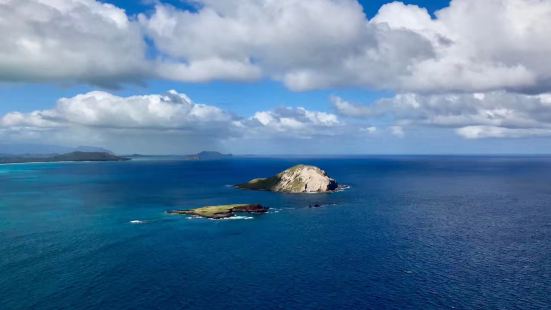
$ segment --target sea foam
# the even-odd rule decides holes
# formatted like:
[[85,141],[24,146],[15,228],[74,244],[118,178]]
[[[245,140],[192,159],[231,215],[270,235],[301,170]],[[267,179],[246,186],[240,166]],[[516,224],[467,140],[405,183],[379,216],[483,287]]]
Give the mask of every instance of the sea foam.
[[349,185],[339,185],[335,191],[336,192],[342,192],[351,188],[350,187]]
[[212,220],[216,221],[223,220],[250,220],[255,218],[251,216],[233,216],[231,217],[224,218],[218,219],[209,219]]

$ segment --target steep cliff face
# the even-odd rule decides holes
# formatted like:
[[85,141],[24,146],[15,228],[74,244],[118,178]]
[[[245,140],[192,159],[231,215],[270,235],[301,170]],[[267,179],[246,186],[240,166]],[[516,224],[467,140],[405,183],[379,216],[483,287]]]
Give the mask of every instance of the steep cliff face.
[[286,170],[272,177],[255,179],[243,184],[235,185],[239,188],[257,190],[266,190],[278,192],[297,193],[315,193],[328,192],[336,190],[338,186],[337,182],[326,174],[326,172],[315,166],[303,165],[297,165]]

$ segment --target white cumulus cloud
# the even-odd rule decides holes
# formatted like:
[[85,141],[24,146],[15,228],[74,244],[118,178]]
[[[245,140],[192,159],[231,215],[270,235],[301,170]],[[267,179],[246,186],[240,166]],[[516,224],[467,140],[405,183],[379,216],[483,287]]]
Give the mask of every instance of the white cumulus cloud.
[[[283,81],[290,89],[305,90],[340,85],[357,85],[390,86],[395,83],[396,77],[407,73],[407,68],[415,62],[433,55],[431,43],[423,37],[409,30],[392,30],[388,26],[370,25],[364,15],[360,4],[353,0],[312,0],[308,1],[288,0],[240,0],[236,1],[197,1],[201,6],[197,12],[180,10],[168,5],[158,4],[151,16],[143,14],[139,18],[147,34],[155,43],[159,51],[174,61],[185,64],[181,70],[162,69],[161,74],[186,81],[195,79],[187,73],[195,65],[202,68],[204,72],[198,75],[214,78],[241,79],[265,76]],[[237,67],[232,76],[224,68],[229,66]],[[212,64],[209,66],[199,66],[203,63]]]
[[142,33],[138,24],[130,20],[123,10],[110,4],[89,0],[0,0],[0,81],[17,82],[52,82],[88,83],[111,87],[124,82],[137,82],[150,73],[149,65],[145,59],[145,45]]
[[111,87],[127,82],[140,82],[158,78],[190,82],[202,82],[214,80],[233,80],[246,81],[268,78],[283,82],[290,89],[299,91],[341,86],[387,89],[398,92],[439,93],[506,91],[528,93],[542,93],[551,91],[551,64],[548,60],[551,50],[548,31],[551,27],[551,2],[544,0],[452,0],[449,6],[430,15],[426,8],[394,2],[384,5],[372,19],[367,19],[358,0],[230,0],[224,1],[196,0],[197,10],[184,10],[158,1],[151,10],[130,18],[124,10],[113,5],[93,0],[0,0],[0,81],[86,83]]
[[35,111],[28,113],[12,112],[0,117],[0,138],[5,141],[22,141],[74,145],[93,144],[105,146],[115,150],[147,150],[154,153],[163,152],[181,152],[186,149],[192,149],[214,147],[223,139],[238,133],[235,123],[238,119],[230,113],[214,106],[193,103],[186,95],[171,91],[162,95],[152,95],[121,97],[100,91],[95,91],[68,98],[59,99],[55,108]]
[[513,138],[550,135],[551,131],[551,95],[547,94],[535,95],[528,95],[499,91],[494,92],[467,94],[420,95],[411,93],[397,95],[391,98],[382,99],[369,105],[363,105],[352,103],[338,97],[332,97],[333,105],[340,115],[363,119],[384,121],[401,126],[417,126],[447,128],[454,128],[460,136],[471,139],[488,138]]
[[335,135],[334,131],[344,125],[335,114],[291,107],[258,112],[249,117],[238,116],[215,106],[195,103],[184,94],[172,90],[164,94],[121,97],[102,91],[94,91],[67,98],[60,98],[54,108],[23,113],[15,111],[0,116],[0,138],[4,141],[49,143],[71,145],[101,145],[117,151],[125,151],[132,152],[142,150],[155,153],[190,152],[208,148],[214,148],[233,139],[262,139],[267,141],[279,137],[290,139],[306,139],[314,137]]
[[301,138],[309,138],[314,136],[329,135],[335,135],[340,127],[344,125],[335,114],[323,112],[311,111],[301,107],[296,108],[287,107],[266,111],[256,112],[253,116],[246,121],[247,126],[254,132],[260,133],[268,131],[274,134],[281,134]]
[[427,11],[413,5],[405,5],[399,2],[384,5],[371,23],[388,25],[392,29],[408,29],[429,39],[435,52],[435,56],[415,63],[411,68],[412,75],[402,77],[403,89],[410,91],[483,91],[503,89],[518,91],[539,91],[550,88],[551,65],[545,60],[551,51],[551,45],[547,39],[549,26],[551,28],[551,2],[543,0],[452,0],[449,7],[436,12],[436,18],[432,20]]
[[551,128],[511,128],[492,126],[466,126],[456,130],[459,135],[465,138],[470,139],[495,138],[518,138],[544,136],[551,136]]
[[[368,20],[356,0],[261,0],[212,1],[201,0],[199,10],[195,12],[180,10],[168,5],[158,4],[150,17],[142,13],[139,19],[147,34],[155,43],[159,51],[176,63],[180,62],[184,64],[180,70],[165,68],[160,70],[162,75],[186,81],[195,81],[191,71],[204,78],[249,79],[265,76],[280,80],[293,90],[304,90],[345,85],[390,89],[400,92],[481,92],[505,89],[511,91],[540,92],[551,87],[551,66],[546,59],[551,52],[547,31],[551,25],[551,2],[542,0],[452,0],[449,6],[435,13],[436,18],[432,18],[426,9],[397,2],[384,5],[373,19]],[[229,73],[228,67],[236,68]]]
[[232,116],[216,107],[194,103],[185,95],[173,90],[164,95],[153,95],[121,97],[102,91],[95,91],[83,94],[70,98],[61,98],[54,109],[33,112],[26,114],[15,112],[9,113],[0,119],[0,125],[12,127],[22,126],[29,127],[53,128],[63,125],[85,126],[103,128],[117,128],[121,129],[134,128],[173,129],[183,129],[196,127],[204,123],[226,123],[232,121]]

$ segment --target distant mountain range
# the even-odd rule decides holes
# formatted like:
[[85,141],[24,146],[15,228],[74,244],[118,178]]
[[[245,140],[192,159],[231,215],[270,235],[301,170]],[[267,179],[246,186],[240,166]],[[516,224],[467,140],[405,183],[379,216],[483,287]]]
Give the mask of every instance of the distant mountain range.
[[227,159],[232,157],[234,155],[230,154],[224,154],[219,152],[211,151],[203,151],[196,154],[188,155],[187,154],[184,158],[187,160],[214,160]]
[[64,154],[74,152],[95,152],[108,153],[112,154],[112,152],[103,148],[99,147],[88,146],[68,147],[55,145],[39,144],[6,144],[0,143],[0,154],[4,156],[9,155],[41,155]]
[[47,162],[81,161],[120,161],[129,160],[129,158],[121,157],[112,154],[107,152],[84,152],[77,151],[58,155],[31,155],[27,154],[23,155],[4,155],[0,156],[0,164],[13,163]]
[[[158,156],[152,156],[135,154],[127,156],[121,157],[115,155],[109,150],[99,147],[88,146],[70,147],[56,145],[38,144],[12,144],[0,143],[0,163],[48,162],[69,161],[110,161],[125,160],[130,158],[153,157],[160,157]],[[173,158],[178,158],[186,160],[198,161],[219,160],[232,158],[233,154],[225,154],[214,151],[203,151],[195,154],[175,156],[167,156]]]

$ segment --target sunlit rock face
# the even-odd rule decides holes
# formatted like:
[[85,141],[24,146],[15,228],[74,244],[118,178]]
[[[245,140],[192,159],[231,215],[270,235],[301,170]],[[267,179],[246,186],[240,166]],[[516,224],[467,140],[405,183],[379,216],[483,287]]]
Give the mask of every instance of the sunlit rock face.
[[297,165],[286,170],[270,178],[262,178],[254,179],[246,183],[237,185],[238,188],[257,190],[265,190],[277,192],[298,193],[315,193],[330,192],[336,190],[338,186],[337,182],[333,179],[329,177],[325,171],[317,167],[308,165]]

